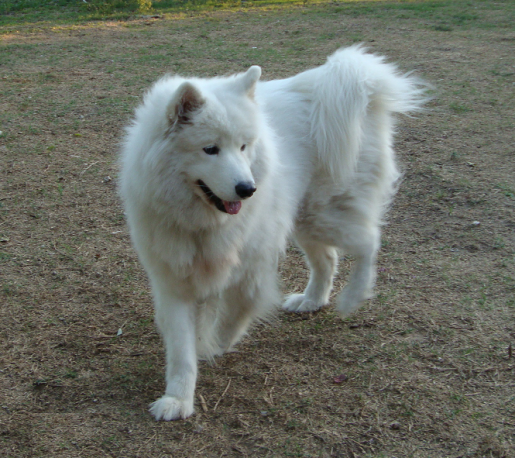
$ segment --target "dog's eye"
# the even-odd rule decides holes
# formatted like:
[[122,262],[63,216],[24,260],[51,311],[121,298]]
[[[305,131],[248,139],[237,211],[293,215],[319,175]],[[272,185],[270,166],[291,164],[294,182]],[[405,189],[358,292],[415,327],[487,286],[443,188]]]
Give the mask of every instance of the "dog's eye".
[[211,146],[207,147],[204,147],[203,150],[206,154],[211,155],[216,155],[218,154],[220,150],[219,149],[217,146]]
[[246,148],[246,144],[243,144],[240,149],[241,149],[242,153]]

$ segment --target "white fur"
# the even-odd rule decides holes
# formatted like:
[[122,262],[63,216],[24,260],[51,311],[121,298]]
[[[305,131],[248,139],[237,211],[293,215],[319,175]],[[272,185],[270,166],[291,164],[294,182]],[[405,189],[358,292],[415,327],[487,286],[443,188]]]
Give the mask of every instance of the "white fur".
[[[416,79],[399,73],[394,65],[384,63],[383,58],[366,53],[359,47],[351,47],[334,53],[325,65],[284,80],[257,83],[260,67],[252,67],[243,75],[210,79],[167,77],[154,84],[138,110],[124,142],[120,188],[134,245],[149,277],[155,302],[157,324],[166,346],[166,394],[151,405],[151,411],[156,419],[170,420],[189,417],[193,412],[198,358],[221,354],[238,341],[252,321],[266,315],[281,298],[277,284],[277,263],[291,234],[305,253],[312,273],[304,293],[289,296],[283,306],[287,311],[303,312],[316,310],[328,303],[339,250],[357,259],[348,284],[337,300],[336,307],[343,316],[353,311],[371,294],[375,277],[375,262],[380,243],[380,225],[399,176],[394,160],[392,113],[417,110],[423,102],[423,88]],[[236,214],[226,214],[215,207],[198,184],[200,179],[229,208],[236,208]],[[234,188],[239,183],[247,183],[258,188],[251,197],[241,200]],[[206,154],[205,147],[217,146],[217,154]]]

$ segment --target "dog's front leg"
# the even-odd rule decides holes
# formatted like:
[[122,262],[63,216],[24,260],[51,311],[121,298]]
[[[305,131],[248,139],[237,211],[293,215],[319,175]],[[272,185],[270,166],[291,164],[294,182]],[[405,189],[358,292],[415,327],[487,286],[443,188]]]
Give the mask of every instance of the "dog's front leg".
[[166,354],[166,388],[165,395],[150,405],[150,411],[157,420],[173,420],[186,418],[194,413],[194,395],[197,373],[197,365],[195,325],[195,309],[194,305],[186,301],[161,295],[160,297],[156,297],[156,323],[163,337]]

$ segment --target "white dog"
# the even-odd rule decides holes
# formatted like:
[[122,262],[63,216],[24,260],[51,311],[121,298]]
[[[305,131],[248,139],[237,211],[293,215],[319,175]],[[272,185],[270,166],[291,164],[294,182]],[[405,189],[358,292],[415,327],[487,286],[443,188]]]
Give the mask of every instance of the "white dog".
[[392,147],[393,114],[418,110],[424,100],[424,88],[416,78],[400,74],[396,67],[356,46],[333,53],[325,65],[283,80],[258,82],[262,70],[255,65],[241,75],[210,79],[166,77],[157,82],[146,95],[124,140],[120,186],[133,242],[150,280],[155,302],[156,322],[166,346],[166,393],[150,406],[155,419],[173,420],[193,415],[198,358],[221,354],[237,342],[252,321],[267,314],[280,299],[277,278],[278,257],[284,252],[288,237],[292,235],[305,254],[312,273],[305,292],[289,296],[282,308],[292,312],[314,311],[327,304],[337,263],[337,251],[352,255],[356,261],[348,284],[335,303],[342,316],[354,311],[371,293],[375,277],[375,262],[380,243],[380,225],[387,206],[394,193],[398,175]]

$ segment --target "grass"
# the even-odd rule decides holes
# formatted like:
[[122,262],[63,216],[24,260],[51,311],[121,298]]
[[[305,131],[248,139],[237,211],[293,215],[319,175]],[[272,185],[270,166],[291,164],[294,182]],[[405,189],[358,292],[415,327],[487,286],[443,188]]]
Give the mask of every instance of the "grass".
[[467,112],[471,111],[471,108],[463,104],[458,103],[456,102],[452,102],[450,105],[451,110],[456,113],[459,114],[467,113]]
[[504,184],[497,184],[496,187],[501,190],[504,195],[504,196],[508,197],[512,199],[515,199],[515,190],[510,185]]
[[[275,10],[298,6],[302,7],[329,4],[330,0],[191,0],[187,1],[173,0],[92,0],[83,3],[71,0],[4,0],[0,6],[0,27],[31,26],[48,26],[81,24],[92,21],[117,21],[140,17],[147,18],[152,16],[196,14],[215,11],[254,10],[254,9]],[[395,2],[380,0],[346,0],[338,4],[336,11],[355,17],[363,16],[384,18],[389,17],[402,20],[423,19],[428,20],[431,28],[437,31],[451,32],[455,29],[468,29],[473,25],[481,27],[509,27],[515,17],[513,9],[505,1],[494,4],[486,0],[473,2],[467,0],[451,1],[417,0],[399,0]],[[501,23],[497,20],[495,24],[485,19],[483,12],[502,8],[506,14]],[[360,36],[356,36],[355,41],[361,41]]]

